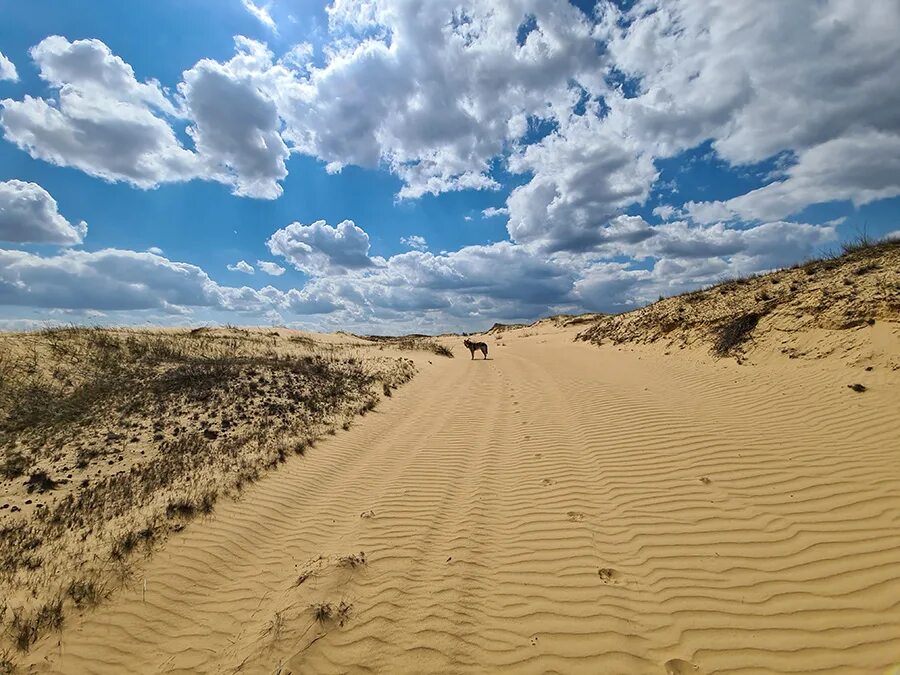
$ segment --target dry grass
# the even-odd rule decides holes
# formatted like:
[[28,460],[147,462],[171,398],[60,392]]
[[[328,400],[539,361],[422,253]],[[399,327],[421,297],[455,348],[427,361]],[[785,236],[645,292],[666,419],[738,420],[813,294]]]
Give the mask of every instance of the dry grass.
[[743,314],[723,323],[719,329],[713,347],[714,353],[720,356],[726,356],[746,340],[761,318],[762,313],[753,312]]
[[315,621],[321,624],[335,623],[342,628],[348,619],[352,609],[352,605],[342,600],[337,606],[327,602],[317,603],[310,606]]
[[[813,329],[845,329],[874,324],[881,320],[896,320],[900,314],[900,240],[875,242],[864,239],[844,246],[843,254],[809,262],[789,269],[724,282],[709,288],[665,299],[629,313],[598,317],[578,338],[596,343],[650,343],[664,339],[673,345],[705,344],[718,356],[739,355],[747,343],[761,335],[790,334]],[[795,355],[794,350],[786,347],[782,351]]]
[[338,565],[347,568],[354,569],[367,565],[367,558],[365,552],[360,552],[343,556],[338,559]]
[[383,347],[388,346],[397,349],[408,351],[425,351],[449,358],[454,358],[452,350],[446,346],[427,336],[423,335],[408,335],[406,336],[354,336],[366,341],[377,344]]
[[232,328],[162,332],[68,328],[0,336],[0,529],[0,643],[26,651],[41,635],[61,627],[67,605],[83,610],[99,603],[126,577],[133,554],[148,551],[192,518],[211,512],[222,494],[238,495],[242,487],[294,454],[302,454],[318,437],[373,409],[382,394],[410,379],[416,370],[409,359],[369,354],[364,350],[337,350],[310,340]]

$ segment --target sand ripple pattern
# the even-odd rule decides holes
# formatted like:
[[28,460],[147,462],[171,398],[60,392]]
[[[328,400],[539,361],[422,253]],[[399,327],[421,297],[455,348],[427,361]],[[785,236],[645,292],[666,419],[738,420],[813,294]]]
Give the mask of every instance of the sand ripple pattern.
[[[567,339],[509,337],[483,363],[460,358],[436,362],[353,429],[321,443],[248,490],[241,502],[222,504],[210,519],[193,524],[143,565],[125,590],[98,611],[71,622],[62,635],[47,640],[33,656],[36,669],[49,672],[370,673],[807,673],[882,673],[900,659],[900,486],[898,377],[887,372],[863,397],[847,390],[844,372],[794,361],[779,370],[570,343]],[[315,621],[310,605],[344,601],[350,608],[343,623]],[[362,552],[366,563],[350,566],[343,556]]]

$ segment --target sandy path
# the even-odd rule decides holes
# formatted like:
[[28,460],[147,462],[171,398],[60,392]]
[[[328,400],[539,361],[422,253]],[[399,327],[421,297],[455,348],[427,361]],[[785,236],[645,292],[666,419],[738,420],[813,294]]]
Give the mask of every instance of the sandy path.
[[[570,343],[571,335],[506,336],[487,362],[472,364],[459,348],[454,360],[439,359],[352,430],[328,439],[249,489],[240,503],[222,503],[212,518],[192,525],[144,564],[128,587],[95,613],[70,621],[61,639],[51,638],[34,653],[37,669],[61,672],[276,672],[312,673],[363,672],[581,672],[881,672],[900,659],[900,446],[898,377],[875,370],[864,396],[848,391],[847,367],[781,361],[779,368],[703,362],[694,356],[622,351]],[[352,605],[344,625],[315,623],[309,605],[345,600]],[[342,565],[337,558],[364,550],[367,562],[360,566]]]

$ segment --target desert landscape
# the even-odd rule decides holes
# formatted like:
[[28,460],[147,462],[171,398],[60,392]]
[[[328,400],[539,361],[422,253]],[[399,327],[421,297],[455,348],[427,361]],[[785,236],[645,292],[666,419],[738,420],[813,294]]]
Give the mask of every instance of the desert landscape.
[[472,339],[488,343],[488,358],[471,359],[460,335],[385,338],[258,328],[132,329],[64,328],[1,335],[0,392],[0,616],[3,628],[0,672],[99,673],[577,672],[590,673],[885,673],[900,665],[900,243],[863,243],[835,257],[678,296],[620,315],[555,316],[529,325],[499,325]]

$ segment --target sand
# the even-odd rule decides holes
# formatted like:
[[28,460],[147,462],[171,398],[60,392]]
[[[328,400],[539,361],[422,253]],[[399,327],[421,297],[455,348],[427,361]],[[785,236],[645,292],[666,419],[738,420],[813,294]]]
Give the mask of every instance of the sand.
[[[889,367],[829,358],[809,360],[761,356],[742,365],[698,349],[670,350],[663,345],[599,346],[572,341],[578,329],[545,324],[489,336],[491,360],[470,361],[459,340],[447,338],[456,359],[417,357],[421,373],[351,429],[324,440],[302,457],[295,457],[247,489],[240,501],[221,501],[211,516],[196,520],[135,569],[125,588],[95,611],[70,615],[62,633],[48,636],[24,660],[39,672],[442,673],[660,673],[883,672],[900,662],[900,375]],[[861,394],[846,387],[858,381],[868,388]]]

